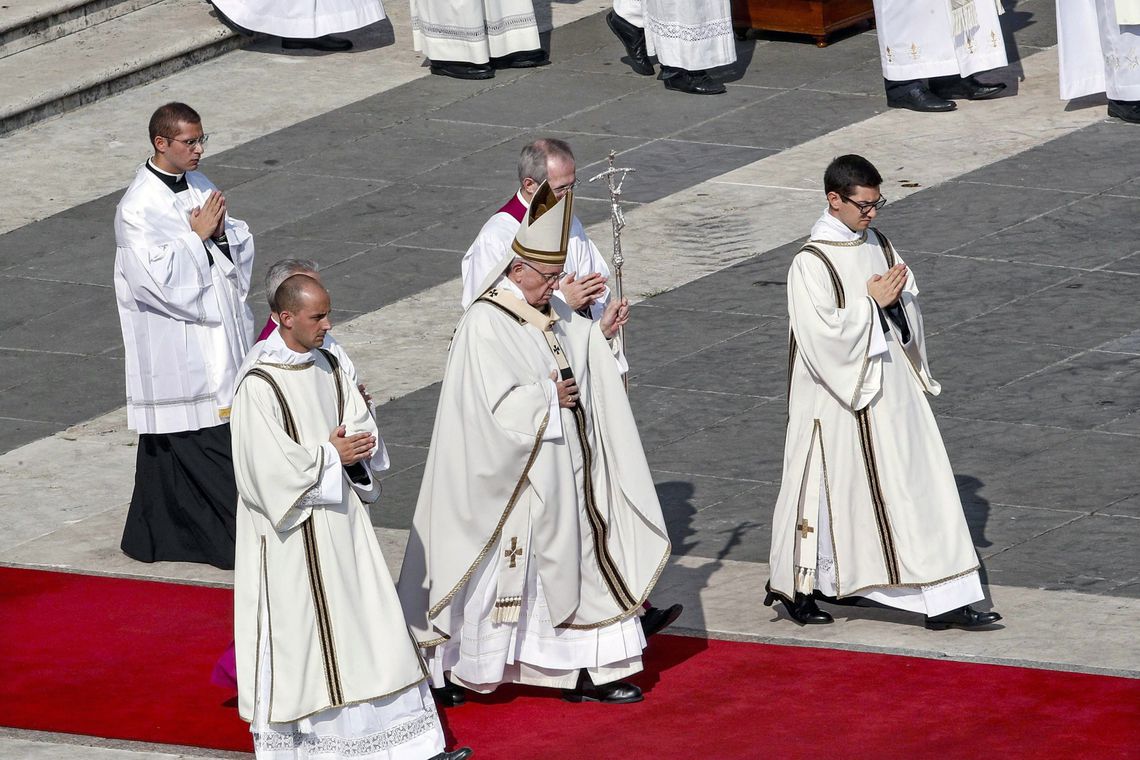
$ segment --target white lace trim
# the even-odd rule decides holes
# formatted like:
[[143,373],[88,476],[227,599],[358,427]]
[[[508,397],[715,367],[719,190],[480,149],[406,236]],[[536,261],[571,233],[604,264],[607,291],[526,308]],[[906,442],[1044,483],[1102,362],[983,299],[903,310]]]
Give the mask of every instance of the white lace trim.
[[1136,50],[1130,50],[1126,56],[1115,54],[1105,55],[1105,61],[1107,66],[1114,71],[1127,70],[1134,71],[1140,68],[1140,60]]
[[313,754],[320,753],[335,754],[340,757],[362,757],[410,742],[417,738],[436,731],[438,718],[434,707],[425,707],[424,712],[418,717],[375,733],[360,737],[346,737],[334,735],[319,735],[295,730],[287,734],[271,730],[253,733],[255,749],[264,752],[296,751],[302,749]]
[[464,26],[440,24],[428,22],[417,16],[413,16],[412,21],[413,30],[431,37],[469,42],[477,42],[485,40],[488,35],[497,36],[511,31],[537,26],[536,16],[532,13],[508,16],[476,26]]
[[733,34],[731,18],[716,19],[697,24],[685,24],[677,22],[667,22],[649,16],[647,23],[647,30],[658,37],[672,39],[677,39],[687,42],[698,42],[717,38]]
[[528,27],[537,26],[536,16],[532,13],[509,16],[487,23],[487,31],[489,35],[500,35],[515,30]]

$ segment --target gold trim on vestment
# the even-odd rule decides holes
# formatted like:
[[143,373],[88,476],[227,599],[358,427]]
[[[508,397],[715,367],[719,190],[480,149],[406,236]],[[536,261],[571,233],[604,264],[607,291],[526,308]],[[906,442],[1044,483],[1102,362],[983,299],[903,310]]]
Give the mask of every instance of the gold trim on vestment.
[[344,702],[328,603],[320,568],[319,553],[312,521],[307,519],[301,526],[307,567],[313,601],[319,641],[321,649],[327,687],[332,706],[340,706]]
[[864,230],[859,233],[859,238],[852,241],[839,241],[819,239],[809,239],[807,243],[816,244],[823,244],[844,247],[853,247],[861,245],[867,240],[867,231]]
[[255,365],[266,366],[289,371],[295,371],[308,369],[314,366],[315,362],[311,360],[300,364],[293,364],[277,363],[262,361],[258,361]]
[[887,510],[879,476],[874,451],[869,409],[864,408],[855,413],[864,463],[887,573],[889,585],[896,585],[900,583],[900,574],[897,555],[891,531]]
[[516,238],[512,243],[512,251],[524,259],[537,263],[555,265],[564,264],[568,255],[565,250],[553,253],[529,248],[520,243]]
[[857,383],[851,400],[849,406],[853,409],[856,407],[858,399],[861,393],[866,377],[871,358],[870,353],[870,347],[874,334],[874,321],[878,316],[877,310],[872,308],[871,318],[872,322],[868,335],[864,358],[859,374]]
[[936,580],[910,583],[904,583],[868,584],[853,591],[842,594],[837,594],[837,598],[843,598],[857,595],[868,590],[895,588],[910,589],[930,587],[953,581],[979,571],[981,566],[978,564],[966,570]]

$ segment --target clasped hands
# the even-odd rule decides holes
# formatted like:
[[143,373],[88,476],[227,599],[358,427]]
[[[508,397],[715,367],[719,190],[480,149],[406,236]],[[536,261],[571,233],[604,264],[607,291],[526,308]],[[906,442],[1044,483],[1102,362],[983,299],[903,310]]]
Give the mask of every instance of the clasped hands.
[[329,440],[337,450],[342,465],[349,466],[370,458],[372,450],[376,447],[377,440],[375,436],[366,432],[347,435],[345,426],[341,425],[332,432]]
[[899,263],[892,267],[883,275],[874,274],[867,282],[867,293],[873,298],[880,308],[887,308],[897,303],[907,279],[907,265]]
[[212,237],[221,237],[225,231],[226,205],[225,199],[220,192],[212,190],[203,205],[192,210],[189,215],[189,220],[192,230],[204,241]]
[[575,273],[570,273],[558,284],[567,303],[575,311],[592,306],[595,302],[605,292],[607,278],[598,273],[591,273],[577,280]]

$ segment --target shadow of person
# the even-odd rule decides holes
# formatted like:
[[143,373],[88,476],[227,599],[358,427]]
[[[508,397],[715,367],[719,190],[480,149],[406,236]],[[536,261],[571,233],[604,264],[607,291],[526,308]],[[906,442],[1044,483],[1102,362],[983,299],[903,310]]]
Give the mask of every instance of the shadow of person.
[[990,513],[990,503],[984,498],[979,493],[984,483],[975,477],[968,475],[954,475],[966,519],[974,546],[980,548],[988,548],[994,544],[986,537],[985,533]]

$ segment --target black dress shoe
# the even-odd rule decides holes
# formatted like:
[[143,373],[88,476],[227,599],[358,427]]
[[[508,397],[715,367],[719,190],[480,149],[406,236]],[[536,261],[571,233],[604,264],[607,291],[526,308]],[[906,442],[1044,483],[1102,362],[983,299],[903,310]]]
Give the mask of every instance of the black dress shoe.
[[644,30],[634,25],[611,10],[606,17],[606,22],[609,27],[622,43],[625,48],[632,70],[639,74],[648,76],[654,74],[654,69],[647,52]]
[[429,759],[431,760],[466,760],[472,756],[474,751],[469,748],[463,747],[449,752],[447,751],[443,752]]
[[927,616],[925,622],[925,627],[932,630],[943,630],[951,628],[968,629],[976,629],[986,627],[1002,620],[1002,616],[995,612],[981,612],[968,605],[933,617]]
[[353,49],[353,43],[348,39],[331,35],[324,36],[310,39],[282,38],[282,48],[287,49],[309,49],[327,52],[343,52]]
[[942,98],[934,94],[919,81],[900,91],[892,91],[887,93],[887,103],[890,108],[902,108],[920,112],[946,112],[956,110],[956,105],[953,101]]
[[455,707],[464,704],[466,700],[465,690],[461,687],[447,681],[444,687],[439,688],[431,687],[431,691],[437,703],[445,707]]
[[490,64],[494,69],[527,68],[549,65],[551,62],[547,53],[541,49],[515,52],[501,57],[490,57]]
[[1108,117],[1115,117],[1131,123],[1140,123],[1140,101],[1125,101],[1108,99]]
[[482,80],[494,77],[494,70],[490,64],[478,64],[455,61],[430,61],[430,70],[432,74],[468,80]]
[[644,636],[648,638],[663,630],[677,620],[683,610],[683,605],[676,604],[664,609],[650,606],[641,617]]
[[781,602],[792,619],[800,625],[809,625],[826,624],[834,622],[833,616],[819,609],[812,596],[796,592],[792,600],[772,590],[769,582],[765,585],[766,595],[763,603],[770,608],[777,599]]
[[582,670],[579,675],[577,686],[573,689],[563,690],[562,697],[565,701],[578,703],[583,702],[597,702],[611,704],[622,704],[639,702],[643,700],[643,695],[639,687],[622,681],[616,681],[600,685],[594,685],[586,671]]
[[667,89],[693,94],[721,94],[727,92],[725,87],[722,83],[714,81],[704,70],[692,71],[671,67],[662,66],[662,71],[659,77]]
[[948,100],[982,100],[992,98],[1004,91],[1006,87],[1005,83],[986,84],[979,81],[972,75],[965,77],[952,76],[933,78],[929,80],[929,89],[935,96]]

